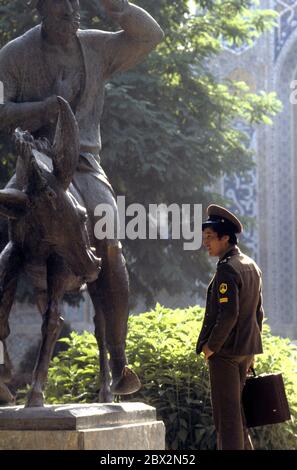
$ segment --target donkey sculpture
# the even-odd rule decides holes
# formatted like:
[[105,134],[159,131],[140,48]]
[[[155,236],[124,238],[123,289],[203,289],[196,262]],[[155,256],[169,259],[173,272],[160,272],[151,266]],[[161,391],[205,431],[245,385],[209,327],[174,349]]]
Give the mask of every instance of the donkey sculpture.
[[[50,359],[63,322],[59,312],[59,305],[65,292],[79,289],[85,284],[94,284],[100,272],[101,260],[95,256],[95,251],[92,247],[93,234],[89,224],[86,210],[83,206],[71,182],[79,157],[79,137],[77,123],[69,105],[64,99],[59,97],[59,114],[53,146],[45,139],[34,140],[30,133],[17,129],[14,136],[18,157],[16,169],[17,187],[23,190],[7,189],[0,191],[0,214],[9,218],[10,228],[10,241],[2,252],[0,259],[0,295],[2,282],[17,282],[17,275],[24,270],[31,279],[36,291],[37,304],[43,316],[41,345],[34,369],[32,385],[27,396],[26,407],[43,406],[44,401],[43,390],[46,381]],[[100,356],[100,377],[101,385],[99,401],[104,402],[112,401],[109,366],[105,337],[105,321],[102,316],[100,332],[96,332]],[[1,296],[2,309],[8,317],[13,300],[8,292],[8,298]],[[135,389],[139,388],[140,384],[135,374]],[[134,375],[128,368],[126,373]]]

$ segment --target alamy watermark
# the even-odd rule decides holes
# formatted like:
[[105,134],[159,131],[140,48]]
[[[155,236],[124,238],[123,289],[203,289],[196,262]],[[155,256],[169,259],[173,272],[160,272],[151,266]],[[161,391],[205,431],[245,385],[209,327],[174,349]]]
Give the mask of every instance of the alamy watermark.
[[132,240],[138,239],[145,240],[183,240],[183,250],[196,250],[200,248],[202,243],[202,204],[185,204],[179,205],[175,203],[169,205],[163,204],[149,204],[147,208],[141,204],[136,203],[126,206],[125,196],[117,196],[118,215],[115,219],[115,214],[114,207],[108,204],[100,204],[95,208],[94,215],[101,218],[96,223],[94,229],[95,237],[100,240],[105,239],[115,239],[122,240],[126,238]]

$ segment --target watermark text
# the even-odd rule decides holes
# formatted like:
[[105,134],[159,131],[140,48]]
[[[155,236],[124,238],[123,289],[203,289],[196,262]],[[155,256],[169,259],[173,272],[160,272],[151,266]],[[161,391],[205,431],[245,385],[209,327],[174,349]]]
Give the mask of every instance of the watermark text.
[[137,239],[146,240],[183,240],[183,250],[196,250],[200,248],[202,243],[202,204],[185,204],[179,205],[174,203],[167,206],[166,204],[148,204],[148,208],[140,204],[136,203],[126,206],[125,196],[117,196],[117,202],[118,212],[116,213],[115,208],[108,204],[100,204],[95,208],[94,215],[99,218],[95,225],[94,229],[95,237],[100,240],[105,239],[116,239],[120,240],[127,239],[133,240]]

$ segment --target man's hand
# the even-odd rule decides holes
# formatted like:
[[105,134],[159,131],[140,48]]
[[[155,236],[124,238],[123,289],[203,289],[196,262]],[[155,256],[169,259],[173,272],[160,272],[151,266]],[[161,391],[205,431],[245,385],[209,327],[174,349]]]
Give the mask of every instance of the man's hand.
[[255,357],[254,355],[249,366],[247,370],[247,373],[252,373],[252,370],[255,366]]
[[209,358],[210,357],[215,353],[211,350],[210,349],[207,344],[204,344],[202,348],[203,354],[204,352],[205,360],[208,360]]
[[60,96],[66,100],[70,104],[76,97],[78,93],[80,86],[80,74],[76,73],[69,75],[65,78],[62,71],[61,71],[56,81],[54,89],[54,93],[56,96]]

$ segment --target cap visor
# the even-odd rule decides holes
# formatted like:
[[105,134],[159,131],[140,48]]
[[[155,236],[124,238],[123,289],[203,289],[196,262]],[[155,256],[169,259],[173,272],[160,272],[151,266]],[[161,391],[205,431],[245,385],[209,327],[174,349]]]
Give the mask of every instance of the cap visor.
[[205,230],[207,228],[211,228],[212,226],[216,226],[220,224],[220,222],[218,221],[212,221],[211,220],[204,222],[202,225],[202,230]]

